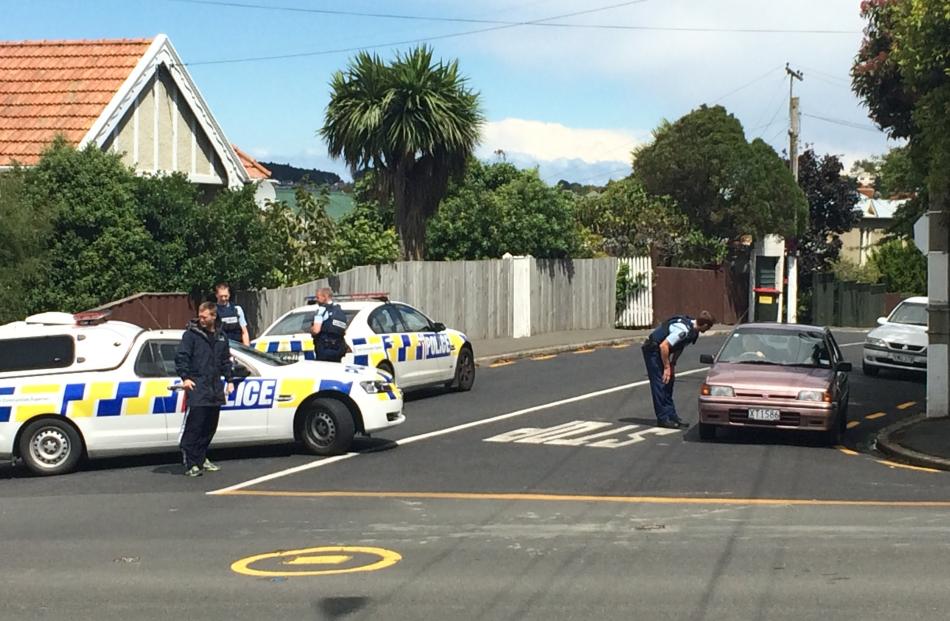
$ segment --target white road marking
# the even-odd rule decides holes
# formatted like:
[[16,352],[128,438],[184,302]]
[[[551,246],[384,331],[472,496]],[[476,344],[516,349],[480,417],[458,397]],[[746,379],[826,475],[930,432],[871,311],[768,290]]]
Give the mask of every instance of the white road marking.
[[[635,382],[580,395],[515,411],[508,413],[406,438],[394,443],[400,446],[485,425],[568,404],[586,400],[650,384],[648,380]],[[224,488],[207,492],[206,495],[215,495],[242,489],[268,481],[349,459],[360,453],[348,453],[343,455],[322,459],[260,477]],[[677,377],[708,371],[708,367],[676,372]]]
[[[641,430],[625,435],[630,440],[620,441],[616,438],[602,439],[608,436],[614,436],[643,427],[645,425],[626,425],[615,428],[612,423],[595,421],[574,421],[548,428],[522,428],[484,439],[486,442],[509,443],[520,443],[571,446],[587,446],[601,448],[619,448],[642,442],[647,435],[661,436],[680,433],[680,429],[671,429],[648,426]],[[606,428],[611,426],[611,429],[592,434],[588,432]],[[578,438],[577,434],[589,434]],[[590,441],[598,438],[597,442]]]

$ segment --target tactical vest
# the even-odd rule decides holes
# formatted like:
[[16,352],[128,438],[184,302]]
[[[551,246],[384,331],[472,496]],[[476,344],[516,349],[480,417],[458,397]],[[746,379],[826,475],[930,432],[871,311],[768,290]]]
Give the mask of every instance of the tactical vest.
[[238,311],[236,306],[230,303],[226,305],[217,304],[217,315],[221,329],[231,341],[242,341],[242,331]]
[[674,316],[661,324],[650,334],[649,338],[657,347],[670,335],[670,326],[674,323],[684,323],[688,328],[688,332],[686,336],[670,348],[670,353],[677,353],[682,351],[686,345],[690,345],[695,343],[699,337],[699,333],[693,325],[693,319],[687,316]]
[[321,325],[321,329],[316,339],[316,359],[319,360],[340,362],[346,352],[346,345],[344,337],[347,326],[346,316],[339,305],[331,303],[325,306],[326,312],[326,317]]

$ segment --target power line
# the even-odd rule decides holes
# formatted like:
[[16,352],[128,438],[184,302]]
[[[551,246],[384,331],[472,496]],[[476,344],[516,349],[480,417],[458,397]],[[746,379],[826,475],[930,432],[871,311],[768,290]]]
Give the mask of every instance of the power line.
[[805,116],[808,117],[829,123],[860,130],[877,133],[883,133],[879,129],[866,125],[848,121],[815,115],[807,113],[801,113]]
[[[393,42],[344,48],[266,56],[250,57],[182,63],[186,66],[238,63],[308,57],[327,55],[426,42],[507,29],[523,26],[528,26],[540,23],[619,8],[645,2],[649,0],[629,0],[621,3],[534,20],[519,22],[510,22],[486,28]],[[214,0],[177,0],[175,1],[210,2]]]
[[[648,31],[721,33],[778,34],[810,34],[847,35],[860,34],[861,30],[753,28],[680,27],[646,26],[613,24],[576,24],[546,23],[555,19],[562,19],[600,10],[582,11],[577,13],[541,20],[534,20],[526,22],[515,22],[489,19],[380,13],[265,5],[245,2],[235,2],[223,0],[169,0],[174,2],[225,7],[329,15],[386,19],[513,26],[526,26],[558,28]],[[636,3],[630,2],[620,6]]]
[[759,76],[737,88],[712,101],[714,104],[756,83],[767,77],[783,66],[779,65],[769,70],[765,73]]

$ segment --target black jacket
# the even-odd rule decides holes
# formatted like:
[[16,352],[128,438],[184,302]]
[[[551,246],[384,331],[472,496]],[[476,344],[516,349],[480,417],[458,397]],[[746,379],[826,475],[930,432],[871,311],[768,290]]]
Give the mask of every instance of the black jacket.
[[196,406],[219,406],[225,404],[223,377],[228,381],[234,380],[234,373],[227,336],[219,329],[210,335],[201,328],[196,320],[192,320],[184,333],[175,358],[176,372],[183,380],[189,379],[195,382],[195,387],[187,396],[188,404]]

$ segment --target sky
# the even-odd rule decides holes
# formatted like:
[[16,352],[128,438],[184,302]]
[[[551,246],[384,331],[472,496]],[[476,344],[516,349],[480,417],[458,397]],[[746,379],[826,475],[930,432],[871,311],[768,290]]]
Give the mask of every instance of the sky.
[[386,60],[422,41],[432,46],[437,59],[456,60],[471,89],[478,91],[485,121],[476,155],[489,162],[502,157],[522,167],[537,167],[544,180],[598,184],[630,174],[631,150],[651,140],[651,131],[664,120],[673,121],[703,104],[722,105],[742,122],[748,139],[760,137],[781,153],[787,148],[789,82],[785,63],[804,75],[793,87],[800,100],[802,146],[839,156],[848,168],[854,160],[883,153],[895,145],[868,119],[866,110],[850,89],[849,70],[862,39],[858,0],[588,0],[34,0],[0,0],[0,40],[135,38],[168,35],[230,141],[261,160],[329,170],[350,178],[345,164],[330,158],[318,132],[323,123],[333,72],[344,69],[357,50],[366,49]]

